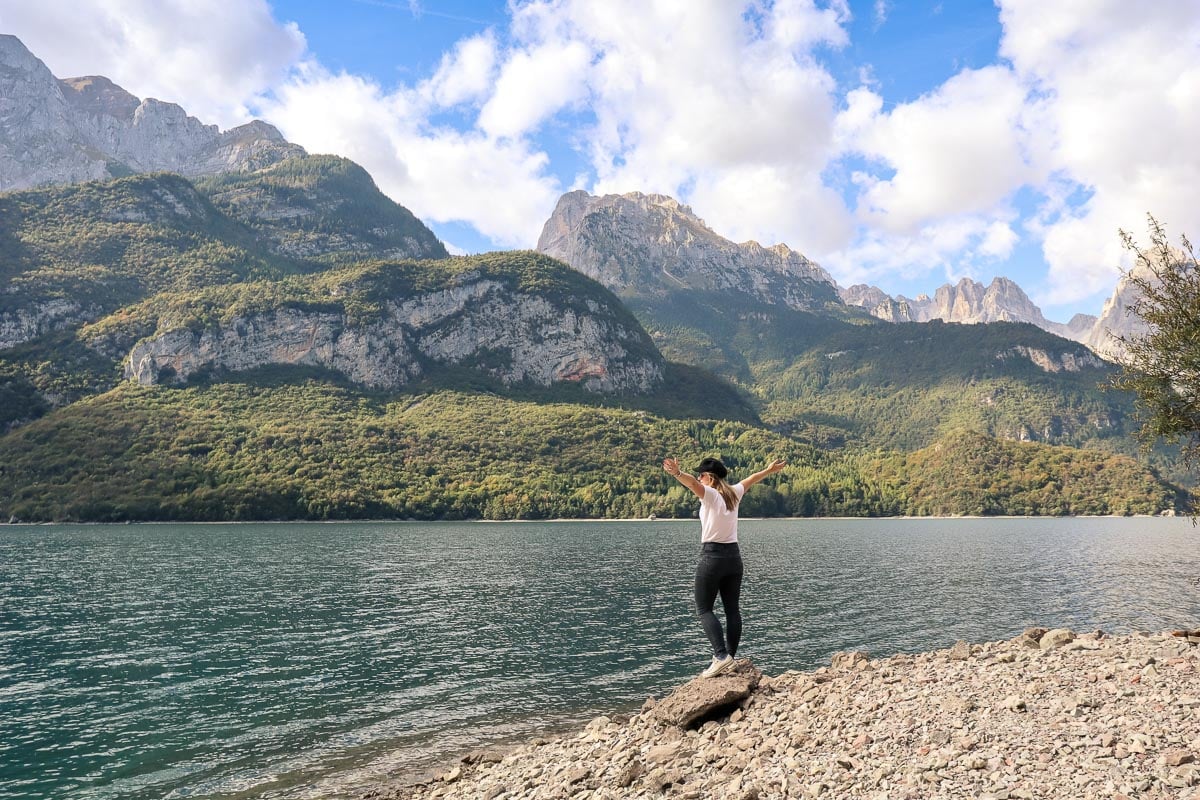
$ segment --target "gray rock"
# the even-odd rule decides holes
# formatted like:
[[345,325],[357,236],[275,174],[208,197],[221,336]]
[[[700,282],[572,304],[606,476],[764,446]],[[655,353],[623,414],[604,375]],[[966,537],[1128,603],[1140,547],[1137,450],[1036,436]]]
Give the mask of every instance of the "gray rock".
[[[969,324],[1004,321],[1029,323],[1062,337],[1082,343],[1089,334],[1096,318],[1079,315],[1066,325],[1046,319],[1040,309],[1014,281],[1004,277],[997,277],[987,286],[965,277],[956,284],[945,284],[936,290],[933,297],[923,294],[912,300],[902,295],[893,298],[877,287],[861,284],[838,290],[845,303],[866,309],[871,315],[889,322],[926,322],[932,320]],[[1082,357],[1088,359],[1085,351]]]
[[831,657],[831,667],[836,670],[857,669],[869,662],[869,656],[866,652],[860,651],[845,651],[834,653]]
[[716,234],[688,207],[669,197],[635,192],[621,195],[592,196],[581,190],[563,194],[539,237],[537,250],[561,260],[616,292],[642,295],[680,290],[737,291],[766,302],[804,310],[816,310],[828,303],[840,303],[833,279],[822,267],[781,244],[766,248],[753,241],[737,244]]
[[685,756],[690,757],[691,754],[685,748],[682,742],[676,741],[652,747],[645,753],[645,760],[651,763],[660,764],[664,764]]
[[616,779],[616,785],[621,788],[625,788],[631,785],[640,777],[645,773],[645,765],[640,761],[635,760],[628,764],[619,774]]
[[415,297],[402,297],[388,303],[383,320],[354,326],[340,313],[284,307],[253,316],[240,317],[199,331],[186,327],[163,330],[135,345],[125,361],[125,377],[144,385],[183,381],[200,370],[216,368],[236,372],[274,364],[319,366],[333,369],[365,387],[397,389],[422,374],[422,360],[446,364],[469,362],[489,352],[503,351],[505,357],[476,367],[506,383],[532,382],[544,386],[572,382],[596,393],[647,391],[662,379],[662,363],[656,358],[631,356],[625,345],[638,343],[644,333],[613,321],[610,315],[560,307],[542,296],[521,294],[496,282],[466,276],[454,287]]
[[1039,638],[1039,648],[1043,650],[1048,650],[1063,646],[1075,640],[1076,637],[1074,632],[1068,629],[1061,628],[1048,631]]
[[51,299],[33,303],[10,311],[0,311],[0,350],[7,349],[54,331],[73,327],[83,322],[94,320],[102,314],[101,308],[95,305],[83,306],[74,300],[60,299]]
[[[1105,303],[1098,318],[1084,340],[1091,349],[1105,357],[1115,360],[1124,354],[1124,345],[1119,341],[1120,337],[1135,338],[1144,334],[1148,329],[1144,321],[1130,310],[1141,297],[1141,293],[1132,282],[1129,275],[1123,275],[1118,281],[1113,293]],[[1137,263],[1132,274],[1141,277],[1153,277],[1149,267]]]
[[951,660],[967,660],[971,655],[971,651],[970,644],[963,640],[959,640],[949,649],[948,658]]
[[286,142],[276,129],[260,120],[223,132],[188,115],[180,106],[154,99],[140,100],[101,76],[92,76],[60,80],[13,35],[0,35],[0,148],[0,191],[115,177],[136,172],[169,171],[191,176],[255,169],[305,153],[300,146]]
[[749,660],[738,660],[732,669],[714,677],[697,677],[679,687],[656,704],[649,714],[658,722],[684,729],[708,715],[719,713],[727,709],[731,711],[757,687],[762,674]]
[[1009,695],[1004,699],[1003,704],[1007,710],[1023,712],[1027,710],[1027,705],[1024,699],[1017,695]]

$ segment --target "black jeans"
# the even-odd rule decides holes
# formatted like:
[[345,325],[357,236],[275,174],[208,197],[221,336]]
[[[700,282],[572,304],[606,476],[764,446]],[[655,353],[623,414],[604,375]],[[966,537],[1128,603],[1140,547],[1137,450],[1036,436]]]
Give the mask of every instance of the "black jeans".
[[[742,620],[739,607],[740,589],[743,576],[743,564],[737,543],[727,544],[709,542],[703,543],[695,581],[695,601],[698,616],[713,649],[714,657],[720,658],[736,654],[742,631]],[[714,612],[715,600],[720,595],[727,623],[727,639]]]

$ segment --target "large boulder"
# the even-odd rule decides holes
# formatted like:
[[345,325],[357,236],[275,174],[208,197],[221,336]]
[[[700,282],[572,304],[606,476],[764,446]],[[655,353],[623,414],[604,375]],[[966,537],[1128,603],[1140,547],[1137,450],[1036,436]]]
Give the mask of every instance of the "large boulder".
[[655,704],[649,713],[659,722],[685,729],[700,721],[732,711],[749,697],[762,679],[762,672],[747,659],[740,659],[727,672],[711,677],[697,677],[678,687],[669,695]]

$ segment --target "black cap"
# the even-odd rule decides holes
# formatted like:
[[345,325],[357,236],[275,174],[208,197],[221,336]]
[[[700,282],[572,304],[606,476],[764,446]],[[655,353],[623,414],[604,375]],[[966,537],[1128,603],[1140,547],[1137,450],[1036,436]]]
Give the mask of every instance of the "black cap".
[[711,458],[704,458],[697,468],[698,473],[703,473],[707,472],[715,475],[719,478],[723,479],[728,475],[728,471],[724,465],[719,459]]

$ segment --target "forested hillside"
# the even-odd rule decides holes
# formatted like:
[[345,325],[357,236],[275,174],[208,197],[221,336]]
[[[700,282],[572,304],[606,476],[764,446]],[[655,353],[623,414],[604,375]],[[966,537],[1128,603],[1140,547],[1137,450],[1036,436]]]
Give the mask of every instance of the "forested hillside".
[[441,390],[387,397],[373,396],[299,372],[177,389],[124,385],[108,393],[72,405],[0,438],[0,513],[23,519],[149,520],[154,519],[339,519],[368,517],[428,519],[687,516],[695,512],[694,498],[661,470],[660,458],[668,453],[693,466],[703,455],[720,454],[738,478],[781,456],[790,462],[782,474],[746,497],[743,515],[801,515],[1153,513],[1174,503],[1173,492],[1131,459],[1042,446],[1036,448],[974,437],[932,452],[848,458],[812,447],[752,424],[704,418],[670,418],[652,412],[571,403],[510,399],[488,393]]
[[[345,160],[308,156],[260,171],[193,182],[165,173],[0,196],[0,518],[30,520],[637,517],[690,515],[695,501],[660,470],[662,456],[725,458],[738,477],[779,456],[791,465],[746,501],[745,515],[808,515],[1157,513],[1180,506],[1178,490],[1158,475],[1189,481],[1169,451],[1138,462],[1125,394],[1099,391],[1111,367],[1081,347],[1026,325],[889,325],[831,301],[804,310],[725,292],[663,292],[622,302],[604,286],[543,255],[519,252],[433,259],[442,246],[405,210],[380,195],[364,171]],[[371,377],[398,364],[383,351],[406,349],[407,359],[389,383]],[[633,379],[612,382],[627,367]]]

